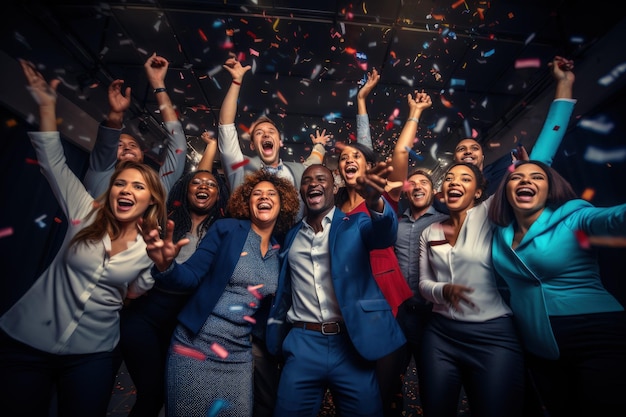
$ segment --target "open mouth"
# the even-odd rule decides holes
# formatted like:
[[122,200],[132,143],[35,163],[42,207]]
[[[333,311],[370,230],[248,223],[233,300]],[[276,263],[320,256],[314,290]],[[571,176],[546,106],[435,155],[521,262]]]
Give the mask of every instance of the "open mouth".
[[205,200],[209,198],[209,196],[208,194],[203,192],[200,192],[195,195],[198,200]]
[[521,187],[516,190],[516,195],[520,201],[528,201],[532,199],[536,194],[535,190],[532,189],[527,187]]

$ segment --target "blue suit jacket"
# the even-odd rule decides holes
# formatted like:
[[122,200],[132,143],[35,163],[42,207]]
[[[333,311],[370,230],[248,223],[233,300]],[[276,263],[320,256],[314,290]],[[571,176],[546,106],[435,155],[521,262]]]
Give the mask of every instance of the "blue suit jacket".
[[[397,216],[386,200],[383,216],[372,216],[362,213],[348,216],[336,208],[330,228],[329,242],[331,274],[335,292],[350,339],[361,356],[368,360],[375,360],[388,354],[402,346],[406,341],[402,331],[393,315],[390,307],[379,288],[372,274],[369,259],[369,250],[393,246],[397,233]],[[291,274],[287,255],[295,237],[302,226],[302,221],[288,232],[281,253],[281,270],[275,299],[271,309],[267,327],[266,340],[269,351],[276,355],[282,353],[282,343],[290,328],[290,324],[286,320],[287,313],[292,304]]]
[[[152,273],[162,288],[174,290],[183,290],[196,289],[178,316],[178,322],[197,334],[212,311],[227,285],[238,262],[247,237],[251,227],[251,222],[247,220],[228,219],[219,219],[212,225],[194,253],[185,263],[181,264],[174,262],[168,270],[159,273],[153,266]],[[275,239],[271,244],[276,244]]]

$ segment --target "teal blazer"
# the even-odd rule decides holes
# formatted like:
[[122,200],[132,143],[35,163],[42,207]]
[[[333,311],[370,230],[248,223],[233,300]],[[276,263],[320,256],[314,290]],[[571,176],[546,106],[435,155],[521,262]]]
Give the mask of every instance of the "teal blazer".
[[598,208],[583,200],[573,200],[556,209],[546,208],[529,229],[516,249],[511,249],[514,233],[513,223],[506,227],[498,227],[494,232],[492,251],[493,264],[499,274],[503,277],[510,289],[510,305],[525,348],[535,355],[549,359],[558,359],[559,349],[551,328],[549,316],[575,315],[619,311],[624,309],[620,304],[602,285],[596,251],[582,246],[577,234],[581,232],[589,236],[626,236],[626,204],[608,208]]

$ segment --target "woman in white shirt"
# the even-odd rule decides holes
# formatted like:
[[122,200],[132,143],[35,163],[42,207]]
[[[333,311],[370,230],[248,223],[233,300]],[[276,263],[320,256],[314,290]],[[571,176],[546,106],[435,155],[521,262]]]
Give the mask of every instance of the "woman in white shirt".
[[46,177],[68,221],[67,231],[63,244],[52,263],[29,289],[0,319],[0,402],[6,415],[47,416],[55,387],[58,400],[58,415],[65,417],[106,416],[115,376],[116,351],[120,336],[119,312],[126,297],[133,298],[148,290],[154,282],[150,274],[151,261],[146,252],[146,245],[138,230],[138,220],[142,218],[144,226],[153,228],[166,222],[165,191],[157,172],[146,164],[128,161],[119,164],[111,177],[106,194],[95,200],[67,165],[57,126],[56,111],[56,89],[59,79],[48,84],[39,72],[29,63],[22,61],[22,67],[40,111],[40,132],[29,133],[42,172]]
[[522,349],[515,330],[511,312],[499,293],[491,260],[491,247],[493,228],[487,217],[490,199],[484,202],[486,182],[479,168],[469,163],[456,163],[450,167],[444,177],[442,191],[450,216],[448,220],[431,225],[422,232],[420,243],[420,294],[433,303],[433,315],[424,332],[421,356],[420,395],[425,416],[455,417],[462,386],[467,396],[472,414],[483,417],[504,417],[521,415],[524,393],[524,370]]

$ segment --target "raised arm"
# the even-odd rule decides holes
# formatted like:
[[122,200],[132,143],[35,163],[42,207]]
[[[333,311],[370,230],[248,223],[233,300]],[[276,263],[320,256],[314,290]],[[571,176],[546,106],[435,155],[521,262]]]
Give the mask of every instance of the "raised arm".
[[223,101],[220,109],[218,131],[218,146],[224,170],[229,183],[230,189],[233,190],[244,180],[244,171],[241,165],[244,160],[244,156],[241,150],[237,130],[234,124],[237,111],[237,104],[244,76],[251,68],[251,66],[242,66],[239,61],[232,57],[227,60],[223,66],[231,75],[232,81]]
[[573,109],[576,102],[573,98],[573,85],[576,77],[572,71],[574,66],[573,61],[557,56],[548,64],[551,68],[553,77],[557,82],[554,100],[551,105],[547,116],[541,131],[536,141],[530,154],[530,159],[543,161],[550,166],[557,151],[566,132]]
[[315,134],[316,135],[310,134],[311,141],[314,145],[308,157],[303,161],[303,165],[306,167],[317,164],[323,164],[324,158],[326,151],[325,147],[328,141],[328,140],[332,139],[332,135],[329,132],[327,135],[326,128],[320,132],[318,129]]
[[146,61],[144,65],[145,71],[158,103],[161,116],[168,134],[168,139],[164,161],[159,170],[163,184],[168,192],[176,181],[181,177],[184,171],[185,165],[187,145],[186,140],[186,136],[165,86],[165,79],[169,66],[169,62],[164,58],[153,53]]
[[360,143],[372,149],[373,149],[369,119],[366,102],[368,96],[375,87],[380,79],[380,75],[375,68],[372,71],[367,73],[367,80],[366,82],[357,93],[357,115],[356,119],[357,135],[357,143]]
[[[392,158],[392,164],[393,170],[388,177],[389,181],[395,183],[397,182],[402,184],[406,180],[408,173],[409,150],[412,149],[416,135],[420,118],[423,110],[432,107],[432,102],[430,96],[423,92],[414,91],[414,95],[408,94],[407,101],[409,108],[408,116],[393,151]],[[399,201],[402,190],[402,187],[395,187],[387,190],[389,196],[396,201]]]
[[203,170],[212,171],[215,158],[217,154],[217,139],[212,135],[206,131],[201,134],[201,139],[205,142],[206,146],[201,159],[200,160],[197,167],[197,170]]

